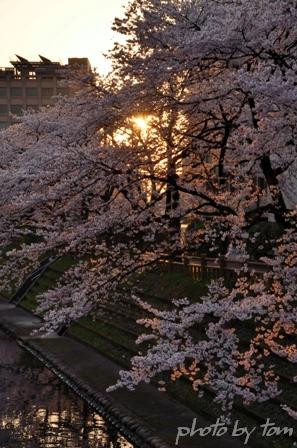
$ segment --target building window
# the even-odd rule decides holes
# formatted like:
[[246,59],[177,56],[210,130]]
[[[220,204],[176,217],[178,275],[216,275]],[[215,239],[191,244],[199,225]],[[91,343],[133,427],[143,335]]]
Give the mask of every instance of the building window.
[[0,129],[4,129],[8,126],[8,122],[1,122],[0,120]]
[[7,97],[7,88],[5,87],[0,87],[0,97]]
[[11,90],[11,96],[14,97],[21,97],[22,95],[22,88],[20,87],[12,87]]
[[42,88],[42,97],[48,97],[48,98],[54,95],[54,89],[50,87],[46,88]]
[[38,95],[38,88],[36,87],[30,87],[26,88],[26,95],[30,97],[37,97]]
[[0,114],[7,114],[8,112],[8,106],[5,104],[0,104]]
[[23,108],[23,106],[21,105],[11,105],[11,113],[18,115],[21,115]]

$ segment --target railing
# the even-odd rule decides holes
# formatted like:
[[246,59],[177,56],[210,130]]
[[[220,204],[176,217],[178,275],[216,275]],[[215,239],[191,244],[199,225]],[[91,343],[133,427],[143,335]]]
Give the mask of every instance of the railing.
[[187,255],[182,257],[171,259],[169,257],[162,260],[161,265],[166,271],[175,272],[183,272],[191,275],[194,280],[207,280],[216,279],[223,277],[231,282],[235,280],[239,272],[245,267],[249,273],[263,274],[271,270],[270,266],[261,262],[251,261],[244,263],[240,261],[229,259],[223,257],[219,258],[201,257]]
[[25,296],[33,287],[36,282],[39,278],[44,272],[57,258],[58,257],[49,257],[45,259],[44,259],[36,269],[30,273],[30,274],[25,280],[10,300],[10,302],[16,305],[18,305]]
[[[25,280],[10,300],[10,302],[17,306],[19,305],[22,300],[29,292],[34,286],[38,280],[47,269],[52,264],[59,258],[51,256],[43,260],[39,266],[33,271],[30,274]],[[61,325],[61,327],[57,330],[57,334],[60,336],[64,335],[71,323]]]

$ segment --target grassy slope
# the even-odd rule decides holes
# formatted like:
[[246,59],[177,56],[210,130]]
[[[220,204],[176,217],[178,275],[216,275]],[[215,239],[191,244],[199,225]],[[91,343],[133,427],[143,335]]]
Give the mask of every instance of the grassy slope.
[[[103,315],[93,322],[88,318],[84,318],[72,325],[68,333],[93,346],[106,356],[115,361],[124,368],[129,367],[129,358],[143,349],[143,345],[137,347],[134,342],[136,334],[141,334],[143,328],[135,324],[135,318],[143,317],[143,313],[132,304],[117,302],[101,306]],[[187,297],[193,301],[198,299],[206,292],[206,285],[201,282],[195,282],[189,277],[181,273],[166,273],[157,271],[145,274],[134,279],[133,286],[138,290],[144,290],[142,297],[151,304],[163,309],[171,308],[171,298],[178,298]],[[167,390],[177,399],[193,409],[199,415],[203,415],[213,420],[221,414],[220,408],[213,401],[214,395],[206,388],[204,396],[200,398],[194,393],[188,380],[182,378],[174,383],[170,383]],[[263,424],[268,417],[280,427],[288,425],[288,420],[285,414],[281,412],[277,401],[272,401],[244,408],[238,401],[234,415],[234,419],[239,419],[241,425],[251,428]],[[260,437],[258,431],[257,436],[253,437],[253,447],[261,447],[286,448],[292,446],[292,440],[283,437],[265,438]],[[294,386],[284,379],[282,383],[284,390],[282,402],[286,401],[290,405],[297,407],[297,398],[294,392]],[[290,377],[294,371],[283,360],[278,360],[280,373],[287,372]],[[132,287],[131,283],[128,288]]]

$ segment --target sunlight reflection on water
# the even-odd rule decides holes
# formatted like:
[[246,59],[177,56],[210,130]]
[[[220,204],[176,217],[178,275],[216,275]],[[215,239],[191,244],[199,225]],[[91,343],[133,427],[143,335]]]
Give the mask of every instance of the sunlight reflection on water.
[[30,356],[22,351],[15,343],[0,333],[0,448],[134,448],[131,444],[118,434],[117,430],[91,409],[71,391],[51,372],[42,366]]

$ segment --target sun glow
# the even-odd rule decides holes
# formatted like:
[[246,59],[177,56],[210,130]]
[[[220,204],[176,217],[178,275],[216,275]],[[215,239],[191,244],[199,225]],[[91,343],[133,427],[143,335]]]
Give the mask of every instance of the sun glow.
[[134,118],[133,121],[136,126],[137,127],[142,131],[146,131],[148,127],[148,120],[143,117],[139,116],[138,116]]
[[152,116],[136,115],[135,116],[131,116],[114,132],[111,141],[112,142],[120,145],[125,144],[123,145],[135,144],[136,139],[141,139],[143,143],[147,139],[149,131],[151,124]]

